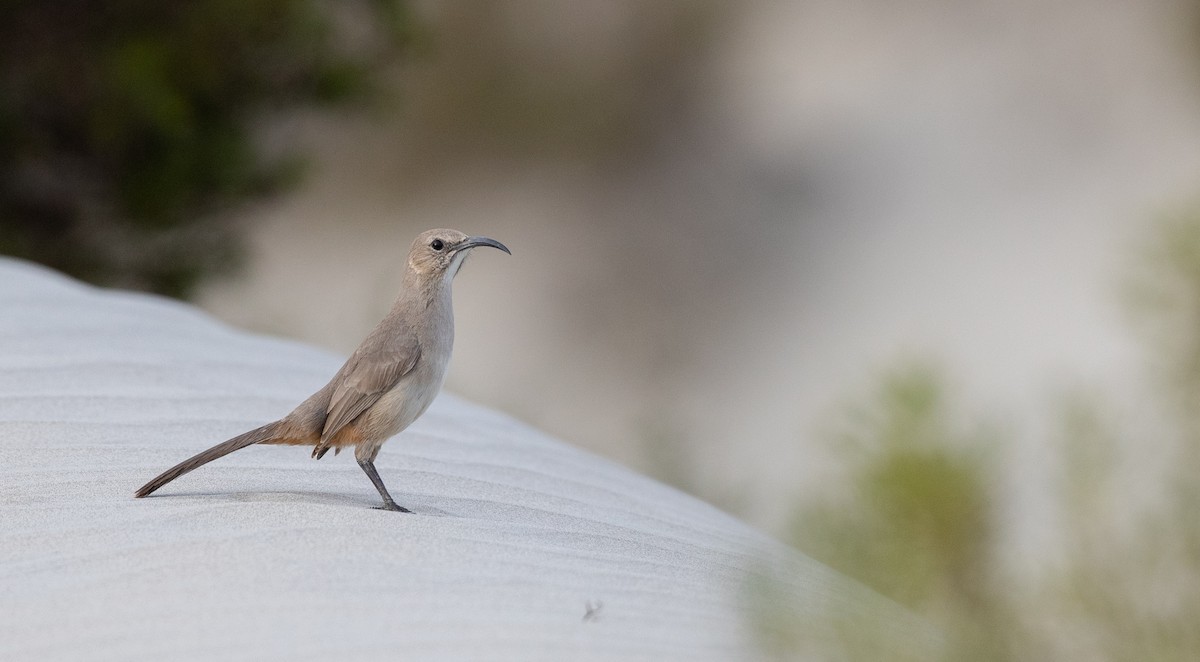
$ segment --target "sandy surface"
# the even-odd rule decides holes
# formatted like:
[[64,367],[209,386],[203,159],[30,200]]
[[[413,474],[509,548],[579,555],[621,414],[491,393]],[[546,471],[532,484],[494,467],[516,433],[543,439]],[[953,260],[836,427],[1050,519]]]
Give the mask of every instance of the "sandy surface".
[[763,557],[781,569],[801,612],[824,600],[874,613],[890,605],[700,501],[540,434],[515,420],[443,394],[424,418],[384,448],[376,464],[398,502],[416,511],[406,516],[375,510],[377,494],[348,455],[313,462],[303,448],[251,447],[189,474],[145,500],[130,497],[139,485],[173,463],[234,434],[282,415],[335,371],[341,359],[303,345],[234,331],[183,304],[142,295],[94,290],[33,265],[0,259],[0,660],[262,659],[561,660],[737,660],[757,657],[744,617],[746,573]]

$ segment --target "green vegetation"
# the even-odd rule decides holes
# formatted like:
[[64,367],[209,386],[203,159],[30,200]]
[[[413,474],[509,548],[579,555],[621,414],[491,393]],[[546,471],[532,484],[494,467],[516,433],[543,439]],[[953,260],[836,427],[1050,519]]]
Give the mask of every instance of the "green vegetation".
[[[798,548],[916,611],[944,634],[940,660],[1195,660],[1200,649],[1200,441],[1200,213],[1163,221],[1143,248],[1127,280],[1126,304],[1146,346],[1155,401],[1167,404],[1147,417],[1162,425],[1134,435],[1118,426],[1120,407],[1095,394],[1070,393],[1056,405],[1058,431],[1050,441],[1060,460],[1050,473],[1057,489],[1049,492],[1058,522],[1056,538],[1037,562],[1003,563],[1010,539],[1004,518],[1014,507],[1004,489],[1005,472],[1022,472],[1022,467],[1007,466],[999,451],[1008,443],[1004,436],[966,418],[946,396],[945,378],[926,364],[907,365],[888,375],[875,395],[849,410],[834,442],[845,454],[846,474],[841,489],[798,510],[791,537]],[[895,660],[902,649],[891,624],[853,621],[834,613],[779,622],[778,599],[759,584],[752,586],[753,614],[766,651],[776,659]],[[1161,453],[1164,462],[1132,461]],[[1037,481],[1019,478],[1022,489]]]
[[304,0],[201,0],[193,2],[25,0],[0,4],[0,253],[32,259],[90,281],[184,295],[202,273],[228,264],[237,252],[233,227],[219,221],[223,212],[292,183],[298,174],[298,158],[293,153],[271,154],[256,139],[255,128],[281,111],[306,105],[340,103],[364,97],[381,66],[393,59],[406,39],[409,19],[398,0],[360,0],[338,4]]

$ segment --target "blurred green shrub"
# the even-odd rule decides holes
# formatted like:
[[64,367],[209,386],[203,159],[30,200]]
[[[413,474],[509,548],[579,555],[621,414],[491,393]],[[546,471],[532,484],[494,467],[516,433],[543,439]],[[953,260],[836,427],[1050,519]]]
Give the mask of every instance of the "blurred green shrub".
[[[1005,485],[1037,490],[1028,467],[1006,465],[1000,452],[1007,439],[965,419],[946,397],[945,380],[925,364],[907,365],[885,377],[877,393],[849,409],[834,440],[844,453],[846,476],[825,498],[799,506],[790,537],[799,549],[911,608],[943,632],[942,660],[1020,660],[1181,661],[1200,658],[1200,459],[1200,213],[1180,214],[1160,223],[1138,253],[1125,290],[1127,307],[1145,344],[1157,396],[1140,406],[1155,410],[1132,417],[1144,426],[1134,434],[1118,425],[1120,408],[1094,393],[1071,393],[1055,405],[1057,432],[1048,440],[1058,460],[1048,471],[1054,483],[1043,506],[1058,518],[1057,536],[1038,561],[1017,566],[1001,562],[1013,531],[1003,521],[1017,511]],[[779,597],[752,580],[751,619],[761,633],[764,651],[776,659],[866,660],[893,659],[903,647],[894,624],[851,619],[834,612],[779,622]],[[1161,464],[1145,460],[1161,455]]]
[[1200,442],[1200,364],[1200,207],[1168,215],[1159,222],[1157,231],[1138,247],[1123,293],[1125,306],[1132,326],[1145,346],[1153,375],[1164,401],[1177,408],[1172,414],[1194,441]]
[[[884,377],[875,396],[849,408],[833,440],[845,461],[847,474],[827,496],[806,504],[795,515],[790,534],[793,543],[808,554],[925,616],[947,634],[948,659],[1007,659],[999,653],[1005,643],[991,628],[1008,620],[1007,606],[997,599],[994,546],[998,531],[992,467],[1000,437],[985,426],[958,420],[947,396],[943,377],[928,363],[916,362],[893,370]],[[831,623],[793,624],[792,643],[782,647],[784,660],[800,646],[816,659],[876,659],[895,648],[887,638],[888,624],[856,622],[853,628],[836,621]],[[807,639],[826,631],[840,633],[834,640],[822,639],[823,649],[813,650]]]
[[135,287],[183,297],[202,274],[228,264],[237,247],[233,228],[214,219],[235,205],[276,191],[296,179],[299,164],[295,154],[271,155],[256,141],[255,128],[281,110],[312,104],[339,103],[364,96],[382,65],[395,58],[406,39],[410,19],[399,0],[361,0],[339,3],[310,0],[197,0],[193,2],[42,0],[0,2],[0,252],[35,260],[89,281]]

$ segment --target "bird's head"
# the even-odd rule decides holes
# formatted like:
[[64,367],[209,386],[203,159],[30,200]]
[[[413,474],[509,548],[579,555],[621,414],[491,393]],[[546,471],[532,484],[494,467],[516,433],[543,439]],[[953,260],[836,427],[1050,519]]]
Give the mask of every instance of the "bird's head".
[[482,246],[489,246],[511,254],[508,248],[501,243],[491,238],[479,236],[469,236],[459,231],[450,229],[433,229],[421,233],[415,240],[410,250],[408,261],[408,268],[426,279],[441,277],[449,280],[453,278],[461,267],[471,249]]

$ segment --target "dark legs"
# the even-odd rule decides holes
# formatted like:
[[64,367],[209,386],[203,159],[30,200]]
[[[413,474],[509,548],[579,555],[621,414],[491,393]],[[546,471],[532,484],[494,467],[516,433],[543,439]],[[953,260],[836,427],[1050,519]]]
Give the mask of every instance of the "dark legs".
[[365,460],[359,459],[358,463],[376,488],[383,499],[383,505],[381,509],[390,511],[410,513],[411,511],[396,504],[388,492],[384,484],[378,474],[373,464],[372,460]]

